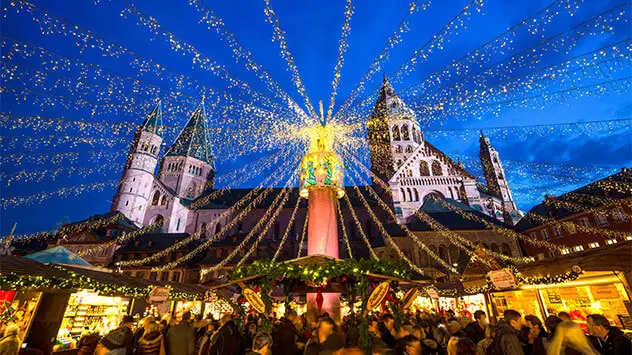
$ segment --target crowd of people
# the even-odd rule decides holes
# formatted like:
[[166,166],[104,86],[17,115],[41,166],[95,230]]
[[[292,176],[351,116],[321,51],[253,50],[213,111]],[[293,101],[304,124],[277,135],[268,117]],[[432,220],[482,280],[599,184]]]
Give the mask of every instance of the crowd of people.
[[126,316],[120,326],[100,339],[88,336],[81,339],[78,346],[80,355],[271,355],[367,354],[360,349],[370,349],[368,353],[375,355],[556,355],[560,354],[607,355],[632,354],[632,343],[620,329],[611,325],[603,315],[595,314],[587,316],[587,333],[566,314],[552,315],[543,320],[534,315],[523,316],[515,310],[505,310],[501,321],[490,325],[485,311],[476,311],[471,319],[467,317],[456,317],[453,311],[448,311],[442,316],[427,312],[420,312],[396,317],[389,313],[378,314],[362,322],[359,317],[346,316],[339,325],[326,313],[312,320],[291,310],[284,317],[266,319],[252,315],[240,321],[228,313],[218,320],[197,318],[192,319],[190,312],[185,312],[179,320],[157,322],[153,317],[144,318],[134,329],[134,318]]

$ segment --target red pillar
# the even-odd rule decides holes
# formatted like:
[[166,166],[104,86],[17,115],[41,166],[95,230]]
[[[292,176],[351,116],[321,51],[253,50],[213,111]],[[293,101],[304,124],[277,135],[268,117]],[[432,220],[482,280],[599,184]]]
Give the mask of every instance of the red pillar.
[[308,205],[308,238],[307,255],[315,255],[319,254],[335,258],[339,258],[338,243],[338,233],[336,201],[336,192],[334,188],[328,187],[314,187],[309,190]]
[[[335,258],[339,257],[338,231],[336,203],[338,203],[335,188],[329,187],[313,187],[309,190],[308,205],[308,236],[307,255],[323,255]],[[323,293],[323,303],[320,313],[327,312],[336,322],[340,322],[340,301],[338,293]],[[307,293],[308,316],[313,317],[317,317],[319,313],[317,307],[316,301],[317,293]]]

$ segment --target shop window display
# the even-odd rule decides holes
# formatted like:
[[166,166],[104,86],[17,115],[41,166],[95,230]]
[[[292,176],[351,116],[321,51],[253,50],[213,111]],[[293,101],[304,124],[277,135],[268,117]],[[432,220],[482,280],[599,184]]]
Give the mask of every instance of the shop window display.
[[75,348],[78,340],[84,332],[97,333],[102,336],[119,326],[120,319],[127,314],[129,301],[128,299],[119,297],[111,297],[101,296],[96,293],[85,291],[71,294],[57,337],[53,350],[56,351]]

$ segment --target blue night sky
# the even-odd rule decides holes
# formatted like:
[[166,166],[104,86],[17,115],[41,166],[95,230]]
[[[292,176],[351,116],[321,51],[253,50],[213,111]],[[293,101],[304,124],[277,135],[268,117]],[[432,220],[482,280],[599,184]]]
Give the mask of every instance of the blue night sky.
[[[623,166],[632,166],[632,144],[629,126],[618,124],[612,129],[599,128],[579,129],[573,126],[520,133],[489,129],[487,134],[500,153],[519,208],[526,211],[548,193],[559,194],[616,172]],[[74,186],[119,179],[125,158],[124,153],[112,158],[90,159],[88,152],[125,152],[134,132],[116,132],[106,129],[94,131],[91,136],[121,141],[110,146],[87,143],[50,145],[24,143],[24,137],[11,146],[7,137],[80,136],[82,132],[10,127],[6,119],[0,120],[3,139],[1,154],[37,156],[62,152],[82,152],[77,160],[59,165],[15,163],[14,159],[2,159],[2,200],[17,196],[30,196]],[[426,131],[426,139],[454,158],[461,158],[475,175],[482,175],[478,160],[478,135],[473,130],[464,135],[442,133],[435,130],[538,125],[632,118],[632,104],[627,91],[600,95],[569,96],[566,103],[547,103],[541,107],[505,107],[498,114],[466,115],[459,119],[449,117],[440,123],[430,117],[420,117],[420,122]],[[271,0],[312,103],[329,102],[346,1],[303,1]],[[79,26],[214,88],[223,89],[226,85],[207,71],[193,66],[190,56],[174,52],[161,36],[155,36],[132,15],[120,16],[128,1],[115,0],[87,1],[31,0],[34,4]],[[395,85],[396,90],[408,87],[493,38],[526,17],[549,5],[552,1],[523,1],[487,0],[479,13],[474,10],[465,28],[450,36],[442,49],[438,49],[403,82]],[[408,10],[409,0],[381,1],[356,1],[337,100],[341,104],[365,72]],[[279,51],[278,43],[272,41],[272,26],[266,22],[263,0],[231,1],[205,0],[243,46],[249,49],[273,78],[299,103],[303,102],[291,80],[291,75]],[[235,63],[229,48],[212,29],[199,22],[200,14],[185,1],[149,0],[130,1],[139,9],[153,17],[167,29],[257,89],[265,92],[265,85],[240,63]],[[1,235],[7,234],[14,222],[18,222],[16,235],[55,228],[60,221],[74,221],[108,211],[116,188],[109,186],[101,191],[88,191],[77,196],[51,198],[26,205],[3,207],[1,211]],[[130,65],[130,56],[107,57],[97,50],[79,48],[74,37],[55,34],[43,35],[29,13],[10,7],[8,1],[2,0],[2,35],[36,44],[45,48],[118,73],[169,88],[174,85],[149,73],[141,73]],[[415,12],[409,17],[410,31],[402,34],[403,41],[392,50],[383,72],[391,74],[467,4],[467,0],[433,1],[427,9]],[[149,103],[139,103],[137,112],[98,112],[91,118],[89,110],[69,106],[30,104],[32,95],[19,102],[14,95],[2,95],[1,112],[27,116],[40,115],[112,122],[142,122]],[[605,0],[585,0],[573,16],[561,12],[537,36],[521,30],[516,37],[513,50],[495,55],[492,64],[625,2]],[[630,38],[630,22],[619,22],[610,33],[583,37],[569,53],[550,53],[535,69]],[[230,150],[217,148],[218,177],[275,151],[264,151],[243,156],[231,156]],[[34,172],[61,167],[87,168],[88,174],[62,174],[54,180],[47,176],[40,181],[6,181],[20,171]],[[182,126],[194,109],[197,101],[172,101],[165,104],[165,125]],[[211,127],[234,128],[236,119],[211,112]],[[37,68],[41,66],[41,58],[14,58],[5,62]],[[381,70],[368,85],[366,96],[382,82]],[[629,58],[618,71],[617,78],[631,75]],[[4,77],[2,86],[25,87],[24,83]],[[261,180],[253,179],[242,186],[254,186]],[[165,140],[169,146],[176,134],[168,134]],[[104,84],[103,79],[89,78],[91,83]],[[186,89],[188,95],[199,97],[200,93]],[[219,142],[224,132],[210,137]],[[76,71],[60,74],[77,77]],[[7,48],[2,47],[3,63]],[[64,89],[55,89],[61,96]],[[251,143],[244,139],[239,145]]]

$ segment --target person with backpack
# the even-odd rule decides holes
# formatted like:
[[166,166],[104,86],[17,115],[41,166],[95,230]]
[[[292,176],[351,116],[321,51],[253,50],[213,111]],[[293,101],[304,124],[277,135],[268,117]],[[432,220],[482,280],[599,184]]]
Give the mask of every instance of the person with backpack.
[[496,334],[492,343],[487,350],[487,355],[524,355],[522,347],[518,338],[518,333],[524,324],[521,314],[515,310],[507,309],[503,314],[503,320],[499,321],[496,327]]

